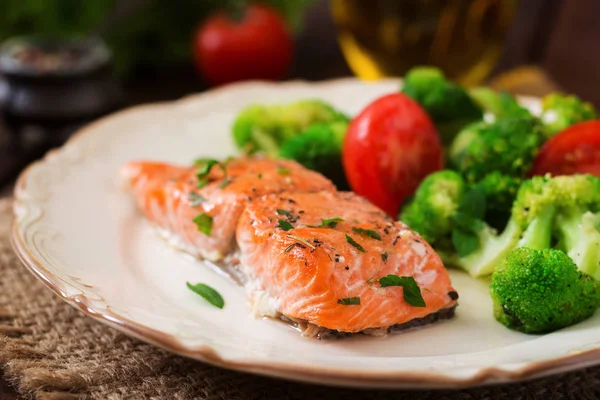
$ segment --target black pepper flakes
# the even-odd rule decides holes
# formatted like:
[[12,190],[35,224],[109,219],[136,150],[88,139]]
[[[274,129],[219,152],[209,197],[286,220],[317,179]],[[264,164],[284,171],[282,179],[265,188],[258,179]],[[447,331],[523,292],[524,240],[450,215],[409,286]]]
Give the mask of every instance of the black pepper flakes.
[[349,270],[349,266],[345,266],[345,270]]
[[458,293],[455,291],[451,291],[447,293],[449,294],[448,295],[451,299],[452,300],[457,300],[459,297]]

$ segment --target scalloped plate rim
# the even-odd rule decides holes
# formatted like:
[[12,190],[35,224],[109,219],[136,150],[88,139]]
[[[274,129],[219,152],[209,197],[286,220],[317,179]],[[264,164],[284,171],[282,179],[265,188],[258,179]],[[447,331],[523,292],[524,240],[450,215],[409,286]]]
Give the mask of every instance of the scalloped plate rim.
[[[460,378],[445,374],[425,371],[413,372],[404,370],[384,372],[360,371],[353,369],[329,368],[305,368],[292,364],[269,361],[234,361],[221,358],[216,350],[207,345],[194,348],[187,347],[170,335],[145,326],[113,311],[108,310],[100,311],[83,295],[68,296],[61,286],[66,283],[47,270],[42,263],[32,255],[20,234],[16,215],[22,196],[26,193],[28,174],[34,167],[41,167],[56,154],[63,152],[66,148],[85,135],[93,134],[94,127],[111,119],[117,119],[129,113],[152,107],[171,107],[197,99],[257,85],[276,86],[285,88],[333,85],[342,85],[346,82],[356,82],[356,78],[341,78],[332,80],[319,82],[312,82],[297,80],[280,83],[253,81],[229,85],[203,93],[189,95],[174,101],[143,104],[125,109],[104,117],[85,126],[78,131],[60,148],[51,150],[41,159],[32,163],[20,174],[15,187],[15,200],[13,206],[14,219],[11,234],[11,242],[16,253],[28,271],[38,278],[47,287],[62,299],[88,316],[138,339],[152,344],[177,354],[229,369],[298,381],[349,387],[394,388],[461,388],[489,384],[521,381],[600,364],[600,348],[595,348],[564,356],[530,363],[521,368],[513,370],[491,367],[481,369],[473,376],[466,378]],[[521,100],[532,103],[539,102],[539,98],[520,96]],[[400,79],[385,79],[378,82],[400,83]]]

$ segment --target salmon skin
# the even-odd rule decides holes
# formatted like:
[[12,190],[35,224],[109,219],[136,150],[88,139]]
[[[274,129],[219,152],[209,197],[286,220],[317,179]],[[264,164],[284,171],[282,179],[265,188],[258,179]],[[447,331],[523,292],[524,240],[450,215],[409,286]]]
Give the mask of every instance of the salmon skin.
[[[237,242],[241,252],[241,267],[248,278],[249,293],[255,314],[274,317],[279,316],[336,332],[354,333],[380,329],[386,331],[395,326],[401,326],[412,321],[425,321],[436,315],[450,317],[457,302],[458,296],[439,257],[423,239],[401,222],[394,221],[382,211],[362,198],[350,192],[322,191],[318,193],[283,193],[265,196],[248,204],[239,220],[237,231]],[[388,275],[403,277],[414,277],[426,306],[415,306],[408,303],[404,296],[404,288],[400,286],[381,286],[379,279]]]
[[[126,164],[121,171],[121,175],[131,188],[138,206],[148,220],[158,228],[179,247],[194,255],[214,261],[218,261],[231,252],[238,219],[246,205],[262,195],[287,191],[334,191],[335,187],[329,180],[317,173],[306,169],[294,161],[288,160],[273,160],[257,157],[242,157],[223,163],[213,165],[205,176],[197,177],[200,171],[206,172],[206,160],[193,167],[180,167],[165,163],[140,161]],[[204,215],[200,220],[194,221],[199,215]],[[201,223],[204,233],[200,228]]]

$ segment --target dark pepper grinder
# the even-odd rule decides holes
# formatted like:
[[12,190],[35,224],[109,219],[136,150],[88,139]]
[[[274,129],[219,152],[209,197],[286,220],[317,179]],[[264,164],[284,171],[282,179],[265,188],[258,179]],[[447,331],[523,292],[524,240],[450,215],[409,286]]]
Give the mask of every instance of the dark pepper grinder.
[[4,119],[11,132],[18,136],[28,125],[40,128],[51,146],[61,144],[68,135],[82,125],[119,107],[123,101],[123,94],[119,85],[111,75],[111,54],[104,42],[97,38],[62,39],[34,36],[11,38],[0,46],[0,76],[5,80],[4,98],[2,99]]

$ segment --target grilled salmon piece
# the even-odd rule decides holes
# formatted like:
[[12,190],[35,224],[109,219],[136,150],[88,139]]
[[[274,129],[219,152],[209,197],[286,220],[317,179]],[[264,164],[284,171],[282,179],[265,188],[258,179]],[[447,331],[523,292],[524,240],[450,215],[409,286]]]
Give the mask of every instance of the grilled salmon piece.
[[[163,163],[142,161],[129,163],[122,168],[121,174],[130,186],[138,205],[148,220],[156,226],[180,247],[192,254],[216,261],[222,258],[231,250],[238,219],[245,206],[254,199],[267,194],[288,191],[318,191],[323,190],[334,191],[335,187],[329,180],[317,173],[306,169],[296,162],[288,160],[274,160],[252,157],[231,160],[225,164],[225,172],[221,165],[214,165],[203,179],[207,183],[200,189],[197,174],[202,166],[192,167],[181,167]],[[201,214],[204,218],[194,221]]]
[[[350,192],[323,192],[316,193],[284,193],[266,196],[249,204],[240,218],[237,230],[237,241],[241,251],[241,266],[249,280],[250,294],[255,314],[286,317],[296,321],[301,321],[334,331],[354,333],[376,328],[386,329],[437,314],[450,316],[458,298],[440,258],[422,238],[401,222],[394,221],[382,211],[362,198]],[[405,300],[403,287],[397,286],[382,287],[378,280],[388,274],[404,277],[413,277],[419,287],[425,303],[424,307],[413,306]]]

